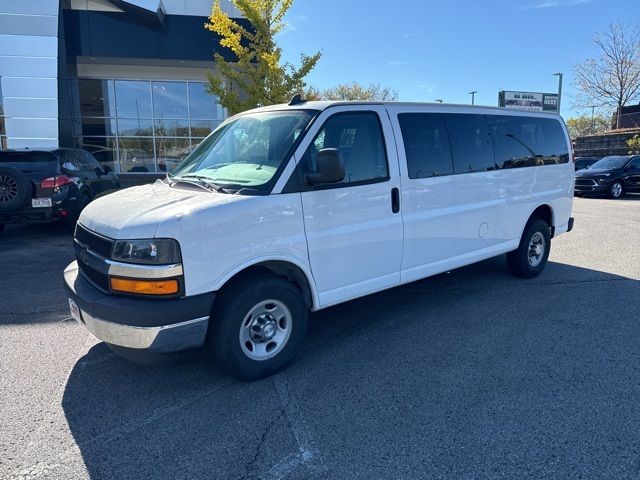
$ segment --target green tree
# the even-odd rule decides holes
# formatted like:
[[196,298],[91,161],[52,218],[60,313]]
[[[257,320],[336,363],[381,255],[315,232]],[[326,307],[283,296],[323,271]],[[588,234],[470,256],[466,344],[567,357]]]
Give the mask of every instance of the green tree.
[[627,143],[629,147],[629,155],[633,155],[640,154],[640,135],[634,135],[632,138],[627,141]]
[[350,83],[340,84],[322,91],[314,87],[309,87],[305,93],[305,100],[337,100],[360,101],[394,101],[398,99],[398,93],[388,87],[383,87],[379,84],[371,84],[364,86],[355,81]]
[[593,123],[591,116],[582,115],[580,116],[568,119],[566,123],[571,137],[573,139],[580,137],[597,134],[609,130],[610,126],[610,120],[601,115],[595,115],[593,118]]
[[227,61],[218,52],[214,56],[217,66],[217,72],[208,74],[208,91],[219,98],[219,102],[232,114],[256,107],[288,102],[294,94],[304,91],[306,85],[305,78],[316,65],[321,56],[320,51],[310,56],[302,54],[299,68],[282,60],[282,51],[275,41],[275,36],[285,28],[284,16],[291,7],[294,0],[231,0],[233,4],[251,24],[252,28],[246,28],[233,20],[222,10],[220,0],[215,0],[206,28],[221,36],[220,45],[230,50],[235,56],[237,61]]

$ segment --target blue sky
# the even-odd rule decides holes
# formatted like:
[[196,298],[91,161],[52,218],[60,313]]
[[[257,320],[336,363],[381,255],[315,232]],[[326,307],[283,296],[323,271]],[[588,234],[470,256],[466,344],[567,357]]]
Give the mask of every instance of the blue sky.
[[450,103],[469,103],[468,91],[477,90],[476,104],[496,105],[499,89],[550,92],[557,92],[557,79],[552,73],[561,72],[565,73],[562,113],[566,118],[585,112],[572,106],[574,94],[572,68],[577,63],[595,54],[592,35],[613,22],[640,21],[640,0],[395,0],[296,0],[287,17],[288,29],[278,37],[287,61],[298,62],[300,54],[323,50],[323,56],[316,69],[308,78],[310,84],[322,88],[354,80],[364,83],[376,82],[392,88],[399,93],[400,101],[432,101],[438,98]]

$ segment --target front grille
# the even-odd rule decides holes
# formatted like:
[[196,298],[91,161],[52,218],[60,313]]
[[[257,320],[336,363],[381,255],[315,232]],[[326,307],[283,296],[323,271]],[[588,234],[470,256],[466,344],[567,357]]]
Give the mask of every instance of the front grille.
[[109,279],[107,275],[100,272],[87,265],[80,261],[78,261],[78,266],[81,273],[97,287],[106,292],[110,291],[109,290]]
[[75,237],[77,241],[87,247],[87,249],[105,258],[110,258],[114,243],[114,240],[98,235],[78,224],[76,228]]
[[590,179],[576,179],[575,181],[575,185],[578,186],[592,187],[598,184],[594,180]]

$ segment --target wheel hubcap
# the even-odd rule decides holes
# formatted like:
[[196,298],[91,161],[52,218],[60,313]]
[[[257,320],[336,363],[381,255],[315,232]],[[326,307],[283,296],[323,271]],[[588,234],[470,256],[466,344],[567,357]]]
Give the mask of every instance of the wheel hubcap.
[[536,232],[531,239],[529,246],[528,253],[528,259],[529,263],[532,267],[536,267],[543,261],[546,245],[544,237],[541,232]]
[[13,200],[17,195],[18,189],[16,180],[14,178],[7,176],[0,176],[0,203],[7,203]]
[[619,183],[615,183],[612,187],[612,192],[613,196],[617,197],[621,195],[622,191],[622,187]]
[[246,315],[240,328],[239,339],[242,350],[250,359],[262,361],[272,358],[282,351],[290,336],[292,327],[292,316],[285,304],[277,300],[265,300],[255,305]]

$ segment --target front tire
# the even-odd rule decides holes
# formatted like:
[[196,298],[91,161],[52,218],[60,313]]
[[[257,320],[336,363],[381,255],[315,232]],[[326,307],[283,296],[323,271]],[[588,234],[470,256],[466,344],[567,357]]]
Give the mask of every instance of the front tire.
[[507,265],[513,275],[523,278],[533,278],[538,276],[544,268],[547,262],[551,246],[550,227],[544,220],[536,219],[528,224],[521,239],[518,249],[507,254]]
[[609,187],[608,194],[610,198],[615,199],[619,199],[625,196],[625,189],[623,183],[619,180],[614,180]]
[[306,334],[308,323],[308,310],[300,291],[294,284],[282,278],[272,275],[260,273],[246,276],[225,287],[214,306],[208,338],[208,343],[218,364],[240,379],[251,381],[258,380],[274,374],[286,367],[297,355]]

